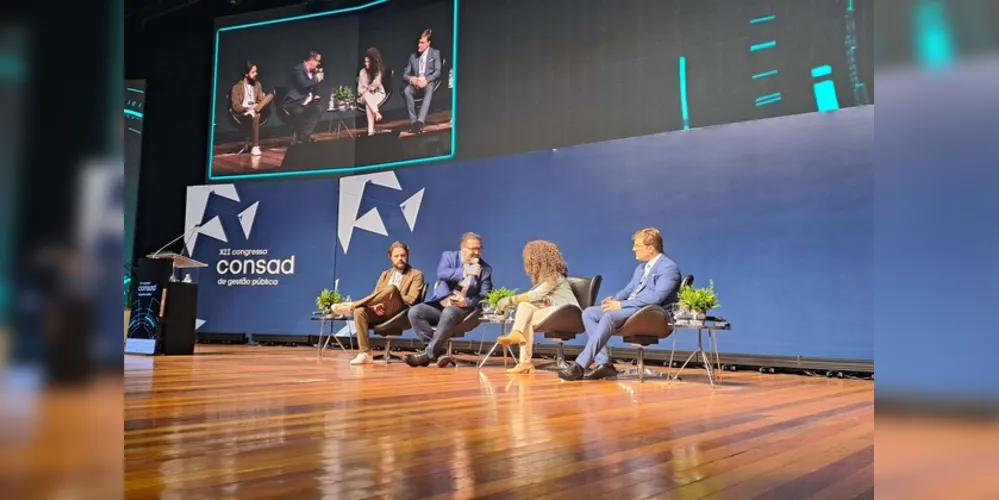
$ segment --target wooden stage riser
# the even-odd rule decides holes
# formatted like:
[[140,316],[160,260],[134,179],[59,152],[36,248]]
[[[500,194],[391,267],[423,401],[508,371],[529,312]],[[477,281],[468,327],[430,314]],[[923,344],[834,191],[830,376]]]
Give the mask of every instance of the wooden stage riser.
[[741,372],[725,373],[723,385],[713,390],[689,369],[685,381],[668,386],[663,381],[606,381],[562,382],[549,372],[510,377],[498,366],[456,369],[410,368],[402,364],[350,367],[348,354],[328,353],[318,362],[314,350],[239,346],[199,346],[196,356],[125,359],[125,497],[164,495],[216,498],[220,497],[445,498],[589,498],[704,497],[735,498],[856,498],[873,492],[873,383]]

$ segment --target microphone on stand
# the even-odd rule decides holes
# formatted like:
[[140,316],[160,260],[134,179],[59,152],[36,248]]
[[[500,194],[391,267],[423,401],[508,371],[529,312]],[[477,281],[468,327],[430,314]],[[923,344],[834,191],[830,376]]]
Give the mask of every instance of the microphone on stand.
[[199,223],[192,227],[191,229],[170,241],[154,252],[149,254],[149,258],[154,258],[158,256],[161,252],[174,243],[182,239],[184,240],[184,249],[187,243],[193,235],[195,231],[199,229],[203,225]]
[[[151,254],[147,257],[154,258],[164,250],[174,243],[182,239],[184,242],[181,252],[182,253],[186,250],[187,244],[193,236],[205,223],[197,223],[192,228],[173,239]],[[229,215],[235,217],[239,220],[242,220],[242,215],[218,209],[214,207],[208,207],[212,210],[223,215]]]

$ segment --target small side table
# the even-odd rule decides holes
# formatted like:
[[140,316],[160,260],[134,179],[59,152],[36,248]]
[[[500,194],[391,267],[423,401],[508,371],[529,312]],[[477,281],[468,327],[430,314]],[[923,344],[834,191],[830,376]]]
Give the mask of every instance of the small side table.
[[703,347],[703,334],[706,332],[711,342],[714,353],[714,357],[720,372],[720,359],[717,340],[715,331],[730,330],[731,326],[728,321],[721,317],[708,316],[702,321],[696,321],[688,319],[678,319],[673,321],[674,335],[673,347],[671,351],[669,363],[667,369],[671,370],[672,362],[676,348],[676,335],[678,330],[697,330],[697,348],[691,352],[687,359],[672,377],[668,379],[670,383],[679,379],[680,373],[695,356],[700,355],[706,371],[710,385],[714,388],[717,376],[710,357]]
[[[493,324],[500,325],[501,329],[501,336],[507,336],[509,326],[513,324],[513,319],[508,316],[492,314],[483,314],[483,315],[480,321],[480,327],[486,324]],[[488,352],[484,358],[480,361],[477,368],[481,370],[490,357],[499,345],[498,340]],[[508,346],[504,346],[509,354],[516,359],[512,349]],[[484,330],[482,333],[482,337],[484,337]],[[504,368],[506,365],[504,362]]]
[[341,107],[336,105],[331,98],[330,105],[326,111],[334,114],[334,119],[330,121],[328,133],[333,133],[333,128],[334,120],[336,123],[336,133],[335,138],[339,138],[340,131],[343,130],[347,133],[350,138],[354,138],[352,128],[345,123],[346,114],[349,113],[352,115],[358,110],[357,104],[352,101],[345,106]]
[[[323,352],[328,346],[331,339],[334,339],[339,347],[345,352],[349,350],[341,343],[340,338],[335,335],[334,326],[337,321],[342,321],[346,324],[353,320],[352,316],[348,316],[328,314],[320,312],[314,312],[310,319],[314,321],[320,321],[318,351],[317,355],[318,359],[322,359]],[[323,338],[326,331],[326,324],[329,324],[329,331],[324,342]],[[353,352],[353,342],[350,340],[350,352]]]

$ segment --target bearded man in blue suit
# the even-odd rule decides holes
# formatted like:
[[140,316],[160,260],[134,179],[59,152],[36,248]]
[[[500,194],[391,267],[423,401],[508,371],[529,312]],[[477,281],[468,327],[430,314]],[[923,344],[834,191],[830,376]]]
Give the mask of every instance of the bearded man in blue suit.
[[[640,262],[627,286],[616,294],[603,300],[602,305],[586,308],[582,317],[588,339],[583,351],[574,362],[558,372],[559,378],[569,381],[584,379],[600,379],[614,377],[617,373],[606,347],[611,335],[642,307],[649,305],[665,306],[676,301],[681,281],[681,276],[677,265],[663,254],[663,240],[661,232],[654,228],[644,228],[633,234],[633,251]],[[588,369],[594,362],[598,365],[592,370]]]
[[482,240],[478,234],[469,232],[462,235],[459,251],[444,251],[437,269],[438,283],[432,295],[422,304],[413,306],[407,314],[413,329],[426,346],[425,353],[407,355],[404,360],[410,367],[425,367],[437,361],[457,326],[478,307],[492,289],[492,267],[481,260]]

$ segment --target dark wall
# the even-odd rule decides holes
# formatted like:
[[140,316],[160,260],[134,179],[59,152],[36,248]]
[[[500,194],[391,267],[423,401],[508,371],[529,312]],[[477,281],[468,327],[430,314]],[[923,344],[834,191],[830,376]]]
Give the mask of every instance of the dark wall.
[[138,15],[125,21],[125,77],[131,79],[141,78],[147,81],[144,121],[144,139],[135,235],[135,255],[144,255],[155,250],[182,232],[185,187],[204,178],[207,121],[210,92],[212,31],[213,18],[225,4],[217,2],[199,2],[185,9],[144,22]]
[[[662,1],[593,0],[500,0],[462,3],[459,29],[458,138],[457,154],[460,159],[505,154],[682,129],[679,59],[685,57],[690,128],[815,111],[811,68],[830,64],[841,106],[854,106],[845,47],[849,0],[771,1],[682,0]],[[855,19],[857,72],[873,100],[873,1],[855,0],[852,15]],[[781,92],[782,101],[757,107],[755,98]],[[750,52],[750,45],[775,40],[776,47]],[[756,75],[777,69],[777,75],[752,79]],[[774,20],[753,24],[749,21],[774,15]]]

